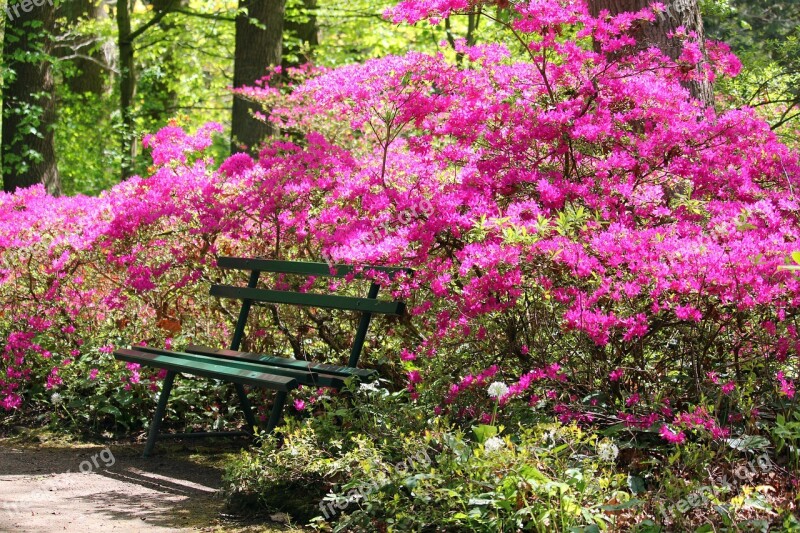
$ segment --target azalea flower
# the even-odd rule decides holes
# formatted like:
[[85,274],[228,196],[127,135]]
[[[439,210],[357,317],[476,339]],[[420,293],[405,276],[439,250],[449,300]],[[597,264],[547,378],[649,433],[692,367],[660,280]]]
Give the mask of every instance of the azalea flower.
[[680,444],[685,442],[686,436],[682,431],[674,432],[665,424],[661,428],[659,433],[662,438],[671,443],[676,444]]

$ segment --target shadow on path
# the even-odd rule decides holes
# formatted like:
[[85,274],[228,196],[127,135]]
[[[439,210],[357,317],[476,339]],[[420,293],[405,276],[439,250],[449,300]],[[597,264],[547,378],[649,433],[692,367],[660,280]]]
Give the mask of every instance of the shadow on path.
[[[0,441],[0,531],[86,531],[90,532],[121,531],[130,532],[219,530],[223,503],[216,493],[221,485],[222,469],[191,462],[188,453],[166,453],[147,459],[142,458],[140,447],[125,446],[93,447],[29,448]],[[212,457],[214,452],[203,452],[204,457]]]

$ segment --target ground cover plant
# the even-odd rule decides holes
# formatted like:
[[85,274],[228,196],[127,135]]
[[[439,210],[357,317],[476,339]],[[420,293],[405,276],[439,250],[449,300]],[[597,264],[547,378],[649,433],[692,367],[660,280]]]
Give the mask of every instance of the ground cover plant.
[[[582,1],[503,3],[507,40],[476,46],[459,43],[466,64],[415,51],[330,70],[307,68],[241,92],[264,104],[285,136],[266,145],[257,158],[241,153],[217,163],[207,154],[218,126],[211,124],[190,135],[176,124],[144,139],[154,161],[147,177],[130,179],[98,197],[51,198],[36,188],[0,197],[0,298],[5,372],[0,379],[0,406],[19,417],[34,414],[112,434],[140,429],[149,418],[160,375],[113,362],[110,351],[131,341],[178,347],[193,341],[223,345],[232,325],[232,309],[206,295],[208,282],[222,276],[213,266],[217,254],[413,267],[416,275],[397,281],[390,289],[410,302],[410,318],[376,326],[363,361],[381,369],[385,386],[336,395],[328,391],[303,391],[294,401],[294,416],[254,454],[245,454],[230,474],[230,494],[284,509],[323,528],[542,530],[637,528],[642,531],[780,526],[795,529],[798,480],[798,278],[790,267],[798,249],[799,160],[750,109],[711,109],[692,99],[683,84],[698,76],[735,76],[740,65],[722,43],[707,43],[708,65],[692,35],[682,35],[684,54],[674,62],[655,49],[634,51],[627,31],[656,12],[591,17]],[[326,314],[263,310],[244,347],[299,356],[345,347],[350,326]],[[186,382],[170,406],[178,423],[231,424],[236,405],[227,387]],[[474,5],[464,0],[402,2],[387,15],[397,21],[422,24]],[[315,486],[301,502],[278,497],[291,487]],[[367,395],[363,408],[354,409],[351,395]]]

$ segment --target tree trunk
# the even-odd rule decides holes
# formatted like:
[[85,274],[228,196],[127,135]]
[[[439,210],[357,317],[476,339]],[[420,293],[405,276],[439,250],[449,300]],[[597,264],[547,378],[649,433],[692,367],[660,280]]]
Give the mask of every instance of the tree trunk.
[[[682,52],[682,46],[679,40],[669,38],[667,34],[682,26],[689,32],[693,31],[697,33],[703,55],[707,60],[703,25],[697,0],[673,0],[661,2],[665,7],[664,11],[656,15],[654,23],[640,25],[633,33],[641,49],[656,45],[665,55],[676,60]],[[590,13],[595,17],[603,10],[608,10],[612,16],[624,12],[635,12],[645,8],[652,4],[654,0],[589,0]],[[693,81],[685,85],[694,97],[708,105],[713,105],[713,91],[711,83],[706,79],[700,81]]]
[[134,140],[134,130],[132,106],[135,87],[135,73],[134,54],[129,5],[129,0],[117,0],[116,15],[118,34],[119,70],[120,113],[122,122],[120,143],[122,156],[121,170],[122,181],[133,174],[133,164],[136,152]]
[[286,17],[284,23],[284,35],[291,36],[294,46],[290,48],[284,40],[282,63],[282,67],[295,67],[311,61],[314,49],[319,45],[319,30],[316,13],[318,5],[316,0],[301,0],[300,16]]
[[[102,38],[98,36],[91,40],[83,39],[64,44],[65,49],[60,56],[80,55],[84,57],[75,57],[70,60],[77,70],[76,74],[65,79],[65,83],[73,94],[82,95],[88,93],[99,96],[105,92],[105,57],[101,48],[98,44]],[[69,0],[58,5],[59,15],[66,19],[68,29],[82,19],[101,20],[106,19],[106,14],[101,2],[94,0]]]
[[165,0],[153,3],[155,13],[149,20],[133,30],[131,26],[130,7],[136,0],[117,0],[116,17],[118,33],[120,111],[122,120],[121,142],[122,154],[121,174],[123,180],[133,175],[136,152],[133,107],[133,102],[136,86],[136,77],[134,57],[134,42],[150,28],[162,21],[166,15],[179,5],[181,0]]
[[[285,8],[285,0],[239,0],[239,9],[246,9],[246,14],[239,15],[236,20],[236,37],[233,84],[235,88],[249,85],[266,75],[268,66],[281,65],[282,39]],[[273,127],[252,117],[252,113],[260,110],[259,106],[234,95],[232,114],[231,151],[236,152],[243,148],[252,152],[257,151],[259,144],[268,136],[273,133]],[[255,19],[259,25],[252,24],[249,19]]]
[[3,189],[8,192],[42,183],[50,194],[61,195],[61,188],[56,163],[53,128],[56,117],[52,63],[53,44],[52,37],[55,24],[55,7],[50,3],[46,2],[41,6],[25,11],[20,3],[8,7],[3,52],[3,67],[6,83],[3,88],[2,159]]

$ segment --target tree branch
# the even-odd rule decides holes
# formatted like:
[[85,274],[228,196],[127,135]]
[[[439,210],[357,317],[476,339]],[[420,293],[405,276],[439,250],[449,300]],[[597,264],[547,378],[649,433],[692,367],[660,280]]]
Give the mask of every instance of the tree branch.
[[183,9],[176,9],[171,12],[204,19],[218,20],[230,22],[235,22],[236,18],[220,15],[218,13],[202,13],[194,11]]
[[169,4],[161,11],[157,13],[147,22],[128,35],[128,39],[131,43],[148,29],[157,24],[168,14],[174,11],[170,8],[175,4],[177,0],[170,0]]

